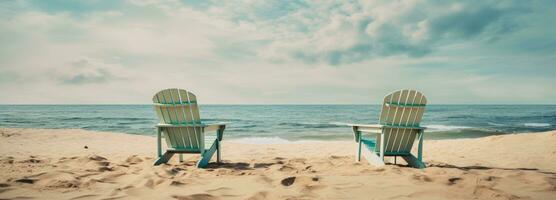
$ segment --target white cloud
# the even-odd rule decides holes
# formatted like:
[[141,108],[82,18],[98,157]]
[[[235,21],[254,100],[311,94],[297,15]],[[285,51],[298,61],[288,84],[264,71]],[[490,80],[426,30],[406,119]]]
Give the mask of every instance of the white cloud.
[[[150,96],[158,90],[169,87],[180,87],[195,91],[203,103],[378,103],[384,94],[399,88],[415,88],[426,92],[434,103],[478,103],[503,102],[511,98],[517,102],[546,102],[556,97],[555,82],[545,75],[520,75],[517,69],[535,63],[536,69],[549,73],[554,72],[547,68],[550,59],[543,55],[518,57],[514,54],[503,54],[492,50],[498,43],[490,44],[488,39],[502,35],[513,37],[521,29],[514,29],[501,35],[502,28],[512,24],[512,16],[524,13],[502,3],[453,3],[417,1],[383,1],[295,2],[288,4],[269,1],[250,1],[246,3],[228,1],[201,8],[185,6],[180,1],[129,1],[123,9],[106,9],[76,14],[69,11],[59,12],[22,8],[0,23],[0,91],[4,94],[0,103],[148,103]],[[518,88],[508,89],[513,80],[521,82]],[[512,91],[518,91],[527,96],[512,98]],[[491,69],[500,69],[500,74],[494,76]],[[461,27],[449,20],[462,20]]]

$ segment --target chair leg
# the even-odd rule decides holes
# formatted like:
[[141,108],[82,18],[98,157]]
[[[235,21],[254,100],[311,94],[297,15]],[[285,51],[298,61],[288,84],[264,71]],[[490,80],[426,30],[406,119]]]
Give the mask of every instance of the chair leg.
[[200,168],[204,168],[209,162],[214,153],[216,152],[217,148],[217,144],[215,141],[211,147],[211,148],[205,151],[201,154],[201,158],[197,163],[197,167]]
[[421,169],[426,167],[425,164],[416,157],[412,155],[407,155],[409,156],[402,156],[403,159],[407,162],[409,166],[413,166],[412,167]]
[[357,162],[361,161],[361,155],[362,145],[362,141],[359,139],[357,150],[356,155],[356,160]]
[[161,139],[161,133],[162,135],[161,131],[162,132],[160,128],[158,126],[157,131],[157,157],[161,157],[162,155]]
[[385,146],[384,141],[385,143],[385,139],[384,136],[385,138],[384,130],[383,130],[380,136],[380,150],[379,155],[380,153],[380,158],[382,161],[383,163],[384,161],[384,156]]
[[377,167],[380,167],[385,165],[384,161],[374,152],[372,152],[369,150],[365,148],[362,152],[362,154],[368,162],[370,164]]
[[162,155],[163,156],[158,157],[156,161],[154,163],[155,166],[159,165],[163,163],[167,163],[170,160],[174,153],[166,152]]
[[221,146],[220,141],[217,140],[216,142],[217,144],[217,163],[220,163],[221,161]]
[[354,126],[353,128],[355,140],[358,143],[357,146],[355,154],[356,154],[356,159],[355,157],[356,162],[359,162],[361,159],[361,148],[362,144],[361,137],[361,132],[360,132],[357,130],[358,128]]
[[423,131],[421,131],[419,135],[418,151],[418,155],[417,158],[419,162],[422,162],[422,158],[423,150],[422,151],[423,145]]

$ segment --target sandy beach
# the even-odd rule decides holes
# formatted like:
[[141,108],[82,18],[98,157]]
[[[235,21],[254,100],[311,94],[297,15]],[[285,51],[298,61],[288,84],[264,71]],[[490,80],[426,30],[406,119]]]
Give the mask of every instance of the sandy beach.
[[556,199],[556,131],[547,132],[493,136],[477,139],[425,140],[424,159],[428,167],[422,170],[406,167],[400,158],[395,166],[392,159],[388,165],[379,168],[368,165],[365,161],[354,162],[355,143],[351,141],[325,142],[303,142],[283,144],[244,144],[225,137],[223,143],[223,164],[211,163],[207,169],[194,168],[198,155],[185,155],[185,162],[179,163],[176,156],[166,165],[152,166],[156,152],[155,137],[118,133],[96,132],[74,129],[26,129],[0,128],[0,199],[228,199]]
[[392,1],[317,1],[311,0],[275,1],[137,0],[0,0],[0,178],[0,200],[57,199],[88,200],[128,199],[163,200],[343,200],[445,200],[556,200],[556,4],[556,0],[514,1],[452,1],[426,0]]

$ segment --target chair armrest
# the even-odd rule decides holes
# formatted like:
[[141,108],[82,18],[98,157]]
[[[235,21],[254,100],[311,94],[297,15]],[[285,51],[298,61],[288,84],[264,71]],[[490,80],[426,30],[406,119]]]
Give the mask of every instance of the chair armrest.
[[220,122],[218,123],[209,124],[205,124],[204,131],[208,132],[209,131],[216,131],[217,135],[218,142],[219,140],[220,142],[223,138],[223,135],[226,124],[227,123]]
[[350,125],[353,129],[353,131],[363,132],[368,133],[381,133],[382,129],[383,129],[384,125],[374,124],[348,124],[349,127]]
[[359,142],[359,141],[361,137],[361,133],[381,133],[382,131],[382,125],[372,124],[374,125],[364,124],[348,124],[346,125],[351,126],[353,131],[354,135],[355,142]]
[[172,127],[176,128],[181,127],[206,127],[206,125],[204,124],[159,124],[155,125],[155,127],[160,128]]
[[421,131],[422,131],[427,128],[426,127],[414,126],[394,126],[390,125],[370,124],[347,124],[347,125],[352,127],[354,134],[356,143],[357,141],[358,143],[361,136],[359,135],[362,133],[373,133],[378,134],[382,133],[382,129],[387,128],[411,129],[415,129]]
[[426,128],[427,127],[415,126],[399,126],[389,125],[369,124],[348,124],[348,126],[350,126],[354,128],[354,131],[357,131],[371,133],[381,133],[380,131],[385,128],[391,128],[406,129],[410,129],[425,130]]

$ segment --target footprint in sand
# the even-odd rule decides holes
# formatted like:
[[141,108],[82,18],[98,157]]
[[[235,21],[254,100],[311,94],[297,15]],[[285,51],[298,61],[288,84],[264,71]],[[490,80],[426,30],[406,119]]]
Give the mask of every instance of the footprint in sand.
[[24,178],[20,179],[15,180],[15,182],[20,183],[30,184],[34,184],[36,181],[36,179]]
[[165,170],[166,174],[172,176],[174,176],[180,173],[181,172],[186,170],[185,168],[177,167],[172,167],[172,168]]
[[286,178],[282,180],[281,179],[281,184],[284,186],[288,186],[292,185],[295,181],[296,177],[290,177]]
[[89,155],[91,156],[81,157],[72,157],[68,158],[64,157],[60,158],[56,163],[57,164],[62,168],[70,168],[73,166],[78,166],[88,172],[99,172],[112,171],[115,169],[111,166],[111,163],[105,158],[101,156],[95,155]]
[[481,180],[488,181],[493,181],[499,178],[495,176],[485,176],[487,177],[482,177]]
[[103,160],[101,161],[95,161],[94,164],[95,164],[99,167],[97,167],[97,171],[102,172],[109,171],[113,171],[113,167],[110,167],[110,162]]
[[349,156],[344,156],[330,155],[329,158],[332,159],[349,159]]
[[153,189],[155,186],[159,185],[164,182],[165,182],[165,179],[155,179],[151,178],[149,179],[148,179],[144,185],[149,188]]
[[268,168],[276,163],[255,163],[253,166],[253,168]]
[[41,163],[44,161],[34,158],[31,158],[29,159],[24,160],[18,162],[20,163],[27,163],[34,164]]
[[277,161],[276,164],[284,164],[284,162],[285,158],[281,157],[276,157],[273,159]]
[[306,160],[305,158],[297,158],[289,160],[290,163],[296,163],[305,164]]
[[92,155],[88,157],[88,159],[96,161],[103,161],[107,160],[107,159],[101,156],[96,155]]
[[303,186],[307,186],[315,182],[318,182],[320,179],[320,177],[316,176],[312,177],[308,177],[304,176],[299,177],[291,176],[293,177],[288,177],[281,180],[281,184],[284,186],[290,186],[297,182],[298,183]]
[[15,159],[14,157],[9,156],[3,159],[2,160],[3,163],[9,164],[13,164]]
[[447,185],[453,185],[460,181],[461,180],[463,179],[459,177],[452,177],[448,179]]
[[415,174],[411,176],[412,181],[413,180],[416,180],[422,182],[431,182],[434,180],[432,179],[428,176],[421,174]]
[[284,160],[286,158],[280,157],[275,157],[274,160]]
[[113,171],[113,168],[105,166],[101,166],[103,167],[99,167],[98,170],[99,172],[112,171]]
[[38,177],[38,178],[36,182],[37,187],[43,188],[44,189],[48,188],[48,189],[71,188],[77,188],[81,187],[82,183],[80,179],[73,173],[72,172],[60,171],[56,171],[54,172],[49,172],[36,177]]
[[144,159],[139,158],[139,156],[137,155],[133,155],[131,156],[126,159],[126,163],[129,164],[133,165],[134,164],[138,164],[144,161],[142,160]]
[[292,172],[297,170],[293,167],[294,166],[289,165],[285,165],[281,166],[278,170],[284,172]]
[[175,181],[173,181],[169,184],[172,186],[182,186],[186,184],[184,183],[182,183],[184,182],[173,180]]

